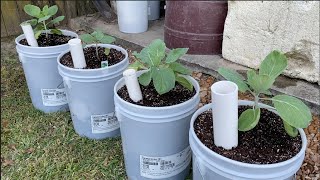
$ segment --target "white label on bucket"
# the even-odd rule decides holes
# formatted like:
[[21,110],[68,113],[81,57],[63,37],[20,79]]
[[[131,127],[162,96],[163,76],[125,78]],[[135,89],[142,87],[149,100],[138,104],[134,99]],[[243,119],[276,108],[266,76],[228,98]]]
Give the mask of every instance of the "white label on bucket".
[[66,88],[61,88],[63,89],[41,89],[42,99],[43,105],[46,106],[56,106],[63,105],[68,103],[67,100],[65,89]]
[[114,112],[112,112],[112,113],[100,115],[91,115],[91,119],[92,133],[96,134],[99,133],[105,133],[110,132],[119,128],[119,126],[120,126],[116,116]]
[[140,155],[140,175],[147,178],[158,179],[168,178],[178,174],[184,170],[189,164],[191,160],[191,150],[189,145],[187,148],[180,152],[173,155],[162,157],[152,157]]

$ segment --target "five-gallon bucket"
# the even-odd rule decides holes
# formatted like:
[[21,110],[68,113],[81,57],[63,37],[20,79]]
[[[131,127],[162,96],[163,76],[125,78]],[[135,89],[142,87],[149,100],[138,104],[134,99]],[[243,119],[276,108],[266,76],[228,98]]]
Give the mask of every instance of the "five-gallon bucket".
[[117,93],[118,90],[125,85],[124,78],[120,79],[116,84],[114,88],[114,95],[116,110],[116,114],[120,123],[120,127],[126,171],[129,180],[135,180],[159,179],[168,180],[184,180],[189,173],[191,158],[191,152],[188,139],[188,133],[191,116],[196,110],[200,101],[199,92],[199,85],[193,78],[189,77],[190,82],[191,81],[197,92],[192,98],[187,101],[177,105],[162,107],[149,107],[132,104],[122,99]]
[[176,48],[185,47],[189,48],[188,54],[221,54],[222,50],[222,44],[224,24],[227,13],[227,1],[166,1],[165,21],[164,26],[164,40],[168,48]]
[[[196,111],[192,118],[190,125],[189,139],[191,148],[193,153],[193,180],[229,180],[233,179],[242,180],[290,180],[294,179],[295,174],[301,166],[304,159],[307,142],[305,133],[302,129],[298,129],[302,140],[302,147],[298,154],[292,158],[288,160],[279,163],[271,164],[264,164],[262,165],[245,163],[229,159],[216,153],[208,148],[199,140],[194,131],[194,123],[197,117],[202,113],[212,108],[212,104],[208,104]],[[240,100],[238,104],[240,105],[251,106],[255,103],[251,101],[246,101]],[[262,108],[272,109],[272,107],[262,104],[258,105]],[[272,112],[276,113],[275,111],[271,110]]]
[[148,1],[122,1],[116,0],[117,6],[117,12],[119,29],[121,32],[128,33],[141,33],[147,31],[148,27]]
[[160,0],[151,0],[153,1],[148,1],[148,20],[155,20],[159,19],[160,15]]
[[[16,48],[19,56],[19,59],[22,64],[33,106],[37,109],[42,111],[46,113],[60,111],[64,111],[68,110],[68,106],[62,78],[61,77],[58,72],[56,59],[60,53],[68,49],[68,44],[46,47],[34,47],[23,45],[19,43],[20,40],[25,39],[25,35],[19,35],[15,40],[16,44]],[[78,37],[76,33],[62,29],[62,33],[67,36]]]
[[113,88],[115,84],[122,76],[123,71],[126,69],[129,63],[128,58],[128,54],[126,50],[118,46],[106,44],[98,44],[99,47],[113,48],[125,54],[125,59],[114,65],[107,67],[96,69],[77,69],[64,66],[60,62],[60,58],[69,51],[62,53],[58,58],[58,70],[63,79],[66,90],[71,116],[75,131],[81,136],[87,137],[91,139],[103,139],[109,137],[117,136],[120,134],[118,121],[115,115],[115,110],[113,98]]

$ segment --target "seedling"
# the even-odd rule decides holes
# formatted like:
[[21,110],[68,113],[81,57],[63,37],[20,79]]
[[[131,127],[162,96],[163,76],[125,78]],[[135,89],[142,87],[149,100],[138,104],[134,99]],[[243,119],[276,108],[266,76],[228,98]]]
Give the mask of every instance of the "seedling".
[[57,23],[61,21],[66,17],[64,16],[59,16],[48,22],[45,22],[48,20],[56,14],[58,10],[58,6],[56,5],[50,7],[47,5],[44,6],[42,10],[37,6],[29,4],[24,6],[24,11],[29,15],[36,18],[27,21],[24,23],[29,23],[33,26],[35,26],[34,30],[36,39],[38,39],[40,35],[44,30],[47,38],[48,38],[48,31],[49,29],[51,33],[60,35],[63,33],[59,30],[54,28],[49,28],[52,26]]
[[244,92],[249,91],[253,95],[255,99],[253,108],[245,111],[240,115],[238,123],[238,127],[240,131],[248,131],[254,128],[258,124],[260,117],[260,111],[259,100],[267,100],[272,101],[275,109],[278,113],[281,118],[282,118],[285,130],[290,136],[294,137],[298,135],[298,131],[297,128],[306,128],[309,124],[312,118],[310,110],[303,102],[296,98],[291,96],[285,95],[278,95],[271,98],[262,98],[261,95],[266,94],[271,96],[271,92],[269,90],[275,81],[276,78],[286,69],[287,65],[287,59],[285,55],[278,51],[273,51],[268,55],[267,55],[260,65],[258,74],[253,70],[247,71],[247,80],[245,80],[243,76],[237,73],[236,71],[224,68],[220,68],[218,71],[224,78],[237,84],[240,92]]
[[146,86],[152,81],[154,86],[156,90],[160,95],[168,92],[175,87],[175,82],[179,83],[183,86],[190,90],[193,90],[193,86],[183,75],[190,75],[191,71],[186,68],[182,65],[176,61],[182,56],[188,52],[188,48],[179,48],[171,50],[167,55],[165,51],[166,48],[165,43],[159,39],[155,39],[149,46],[142,49],[140,53],[134,52],[133,53],[137,60],[132,64],[128,67],[138,70],[147,70],[146,72],[140,75],[138,80],[141,85]]
[[[99,61],[101,61],[101,67],[105,67],[108,66],[108,62],[102,61],[101,60],[99,57],[98,50],[98,43],[106,44],[110,44],[114,42],[115,40],[115,38],[111,36],[105,34],[98,30],[97,30],[90,34],[86,34],[80,35],[81,40],[86,44],[89,44],[94,43],[95,45],[96,51],[96,55]],[[109,48],[105,48],[104,54],[109,56],[110,50]]]

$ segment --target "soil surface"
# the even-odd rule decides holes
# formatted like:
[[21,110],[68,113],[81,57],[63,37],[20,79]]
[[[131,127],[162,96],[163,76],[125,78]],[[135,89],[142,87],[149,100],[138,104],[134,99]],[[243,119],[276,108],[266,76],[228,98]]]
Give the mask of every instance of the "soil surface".
[[[294,138],[293,138],[286,134],[283,125],[281,118],[276,114],[265,109],[261,109],[261,115],[260,120],[257,126],[253,129],[249,131],[245,132],[239,131],[239,137],[238,146],[230,150],[226,150],[221,147],[215,146],[213,140],[213,135],[212,114],[211,110],[205,112],[199,115],[194,124],[195,133],[202,143],[210,149],[219,154],[225,157],[238,161],[253,164],[271,164],[281,162],[289,159],[296,155],[300,150],[302,146],[302,143],[300,135]],[[239,115],[244,111],[249,108],[249,106],[239,106]]]
[[[124,60],[125,56],[122,52],[112,48],[111,47],[110,52],[107,56],[104,52],[105,52],[105,48],[103,47],[98,47],[99,60],[97,57],[96,52],[96,48],[94,47],[88,47],[83,49],[87,66],[87,67],[83,69],[96,69],[101,68],[101,61],[108,61],[108,66],[111,66],[116,64]],[[74,68],[73,62],[72,59],[71,54],[72,53],[68,52],[60,59],[61,64],[62,64],[68,67]]]
[[[62,45],[68,43],[69,40],[75,38],[75,37],[63,35],[52,34],[48,34],[48,39],[45,34],[44,32],[43,34],[41,34],[37,40],[39,48],[40,47],[44,47],[53,46]],[[29,46],[26,39],[23,39],[18,42],[23,45]]]
[[128,102],[139,105],[143,106],[154,107],[158,107],[169,106],[179,104],[184,102],[190,99],[196,94],[196,90],[191,91],[184,87],[178,83],[177,82],[175,88],[170,91],[169,92],[162,95],[159,95],[156,91],[152,83],[152,81],[148,86],[144,86],[140,85],[141,90],[142,92],[143,100],[136,102],[132,101],[132,100],[129,96],[129,94],[126,86],[124,86],[117,91],[118,95],[123,99]]

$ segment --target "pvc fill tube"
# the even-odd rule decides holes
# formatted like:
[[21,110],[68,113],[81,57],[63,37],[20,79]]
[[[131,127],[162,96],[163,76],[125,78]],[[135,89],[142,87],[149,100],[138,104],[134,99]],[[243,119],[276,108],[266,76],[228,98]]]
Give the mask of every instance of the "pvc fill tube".
[[212,107],[213,129],[214,133],[213,134],[214,140],[214,144],[219,147],[222,147],[227,150],[237,146],[238,144],[238,86],[234,83],[230,81],[220,81],[215,83],[211,86],[212,98]]
[[31,25],[28,23],[21,23],[21,25],[20,25],[22,29],[27,41],[30,46],[34,47],[38,47],[38,44],[36,39],[34,35],[34,32]]
[[74,64],[74,68],[84,68],[86,67],[86,63],[84,55],[83,48],[81,42],[82,41],[78,38],[75,38],[68,41],[68,42],[72,58],[73,64]]
[[142,93],[140,87],[137,77],[136,72],[136,70],[132,69],[128,69],[123,72],[123,76],[125,80],[125,82],[129,95],[130,98],[135,102],[137,102],[143,99],[142,97]]

